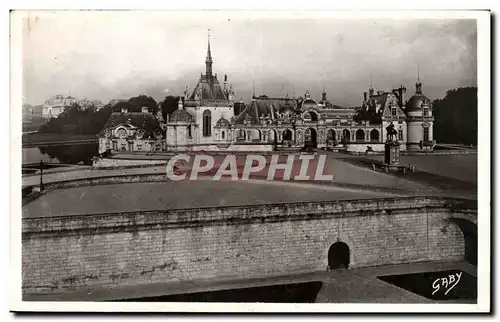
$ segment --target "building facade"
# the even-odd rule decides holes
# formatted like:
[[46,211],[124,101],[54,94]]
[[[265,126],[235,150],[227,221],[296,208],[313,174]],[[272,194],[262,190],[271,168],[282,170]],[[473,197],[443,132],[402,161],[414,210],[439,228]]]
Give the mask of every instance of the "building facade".
[[[405,102],[406,89],[402,86],[389,92],[376,91],[372,88],[363,93],[362,107],[356,109],[335,107],[327,98],[327,93],[323,90],[321,100],[315,101],[307,90],[301,98],[289,97],[275,98],[253,95],[251,104],[245,106],[241,100],[235,103],[233,87],[228,85],[226,74],[221,83],[212,70],[213,63],[209,39],[205,64],[205,74],[201,74],[192,92],[185,88],[183,97],[179,100],[177,109],[165,121],[161,120],[157,128],[164,132],[164,142],[158,145],[162,151],[182,152],[193,151],[272,151],[282,149],[323,148],[337,147],[352,152],[383,151],[387,135],[386,128],[392,123],[398,132],[397,138],[401,145],[401,150],[432,150],[435,144],[433,137],[433,119],[431,101],[422,94],[422,83],[417,79],[415,94]],[[115,126],[105,133],[113,132],[119,128]],[[117,144],[118,151],[123,148],[123,144]],[[111,145],[103,139],[103,144]],[[138,144],[130,144],[131,149]],[[235,114],[235,105],[239,111]]]
[[65,109],[73,104],[78,104],[81,108],[85,109],[90,107],[94,107],[98,110],[105,106],[98,100],[79,99],[71,96],[56,95],[44,101],[42,112],[42,116],[45,118],[56,118],[63,113]]

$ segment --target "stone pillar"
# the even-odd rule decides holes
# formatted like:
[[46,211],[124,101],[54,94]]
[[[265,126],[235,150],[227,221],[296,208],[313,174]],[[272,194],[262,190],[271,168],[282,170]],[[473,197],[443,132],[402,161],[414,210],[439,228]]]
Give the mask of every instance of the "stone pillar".
[[400,143],[396,141],[387,141],[385,144],[385,150],[384,163],[388,165],[397,165],[399,164],[400,156]]

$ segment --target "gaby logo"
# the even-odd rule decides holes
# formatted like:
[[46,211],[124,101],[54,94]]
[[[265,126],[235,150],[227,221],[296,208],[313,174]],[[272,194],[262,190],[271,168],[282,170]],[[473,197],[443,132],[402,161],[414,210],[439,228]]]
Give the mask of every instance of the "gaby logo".
[[326,155],[305,154],[295,155],[276,155],[268,156],[252,154],[248,155],[236,155],[214,156],[206,154],[197,154],[193,156],[186,154],[181,154],[175,156],[169,160],[166,170],[167,177],[172,181],[191,180],[196,180],[201,176],[205,177],[210,177],[214,180],[240,180],[259,179],[272,180],[333,181],[333,176],[326,165]]
[[451,274],[445,277],[436,279],[432,284],[433,290],[432,295],[433,295],[441,289],[443,289],[445,295],[447,295],[460,281],[462,274],[462,272],[457,273]]

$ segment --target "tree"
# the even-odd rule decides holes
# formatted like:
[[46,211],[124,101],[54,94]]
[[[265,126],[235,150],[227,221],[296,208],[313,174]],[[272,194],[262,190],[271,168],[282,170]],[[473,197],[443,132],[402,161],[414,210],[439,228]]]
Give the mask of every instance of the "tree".
[[78,104],[73,104],[65,109],[57,118],[53,118],[39,129],[39,132],[44,133],[75,134],[97,134],[103,127],[109,118],[112,112],[112,107],[108,105],[98,111],[92,108],[83,110]]
[[178,108],[178,102],[180,97],[178,96],[172,96],[170,95],[165,97],[164,102],[163,100],[160,104],[162,112],[162,117],[163,115],[164,120],[167,120],[167,116],[169,115]]
[[433,114],[435,118],[434,127],[434,138],[437,142],[448,143],[477,144],[477,117],[478,113],[477,98],[477,87],[467,87],[449,90],[443,99],[438,99],[433,102]]
[[156,115],[158,111],[158,105],[156,101],[150,96],[142,95],[138,95],[140,96],[133,97],[129,99],[128,103],[130,103],[133,107],[132,112],[140,112],[142,111],[142,107],[148,107],[148,111]]

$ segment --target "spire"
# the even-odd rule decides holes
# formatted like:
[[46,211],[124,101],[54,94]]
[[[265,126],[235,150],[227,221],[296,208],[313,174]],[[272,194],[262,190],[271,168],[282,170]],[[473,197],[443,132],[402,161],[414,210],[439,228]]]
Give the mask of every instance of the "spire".
[[252,98],[255,98],[255,79],[253,82],[253,93]]
[[323,95],[325,92],[325,88],[324,83],[323,72],[321,75],[322,89],[321,87],[322,93]]
[[212,63],[213,63],[211,54],[210,41],[210,29],[208,29],[208,43],[206,61],[206,74],[207,76],[211,76],[212,74]]
[[419,71],[419,61],[417,61],[417,82],[420,82]]
[[372,74],[370,72],[370,81],[369,96],[370,97],[374,95],[373,82]]
[[422,94],[422,83],[420,81],[419,64],[419,62],[417,62],[417,77],[416,88],[416,92],[414,93],[418,94]]

